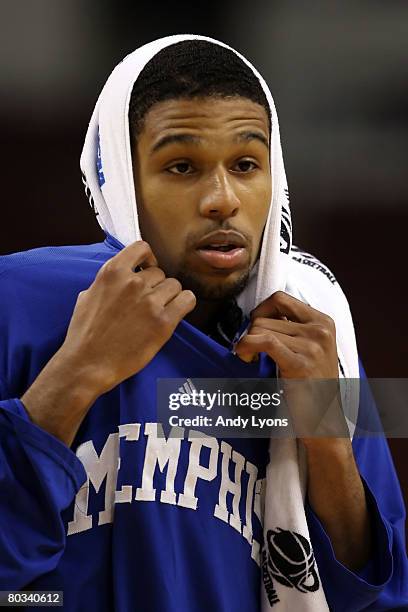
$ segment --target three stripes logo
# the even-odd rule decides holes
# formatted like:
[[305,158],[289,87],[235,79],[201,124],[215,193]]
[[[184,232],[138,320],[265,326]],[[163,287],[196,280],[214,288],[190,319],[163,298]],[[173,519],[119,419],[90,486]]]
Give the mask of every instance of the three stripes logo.
[[[197,397],[198,392],[197,389],[194,384],[190,378],[187,378],[185,383],[181,386],[178,389],[179,393],[193,396]],[[206,406],[207,405],[200,403],[202,402],[198,402],[198,405],[205,408]]]

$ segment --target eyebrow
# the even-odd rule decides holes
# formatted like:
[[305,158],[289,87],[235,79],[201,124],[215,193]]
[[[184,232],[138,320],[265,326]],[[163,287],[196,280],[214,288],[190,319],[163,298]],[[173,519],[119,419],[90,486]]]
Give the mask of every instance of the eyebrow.
[[174,134],[165,136],[159,139],[151,149],[151,154],[152,154],[170,144],[179,143],[185,143],[194,144],[198,145],[201,141],[199,137],[189,134],[185,134],[182,133],[178,134]]
[[240,132],[234,139],[234,141],[239,142],[246,142],[252,140],[257,140],[264,144],[268,150],[269,152],[269,142],[265,135],[260,132],[252,131],[243,131],[245,132]]
[[[178,143],[185,143],[199,145],[202,141],[201,137],[190,135],[192,134],[179,133],[181,134],[172,134],[164,136],[157,141],[152,148],[150,153],[152,154],[171,144]],[[264,144],[269,152],[269,143],[267,138],[261,132],[251,131],[242,131],[234,137],[234,142],[247,142],[253,140],[257,140]]]

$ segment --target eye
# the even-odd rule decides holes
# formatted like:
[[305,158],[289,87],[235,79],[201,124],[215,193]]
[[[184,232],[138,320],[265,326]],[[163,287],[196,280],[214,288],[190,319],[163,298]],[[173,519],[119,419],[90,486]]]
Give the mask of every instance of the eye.
[[193,168],[190,163],[186,162],[179,162],[167,168],[166,171],[172,174],[180,175],[191,174],[191,171],[193,171]]
[[236,163],[234,167],[238,172],[243,173],[247,173],[251,172],[259,167],[256,163],[250,160],[246,159],[242,159]]

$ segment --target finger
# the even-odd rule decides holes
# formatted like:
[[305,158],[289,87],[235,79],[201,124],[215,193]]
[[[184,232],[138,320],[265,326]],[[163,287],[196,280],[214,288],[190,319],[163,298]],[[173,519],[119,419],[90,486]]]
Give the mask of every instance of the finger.
[[196,298],[193,292],[189,290],[183,290],[172,300],[166,305],[166,311],[168,315],[171,320],[176,320],[177,324],[190,312],[195,308],[196,304]]
[[286,368],[293,363],[294,353],[277,338],[270,334],[261,333],[254,335],[246,335],[237,345],[235,350],[237,355],[244,361],[248,363],[254,360],[255,357],[259,355],[260,352],[265,352],[282,368]]
[[138,266],[145,268],[158,265],[157,260],[153,253],[149,244],[144,241],[136,241],[123,249],[109,262],[111,265],[123,269],[129,269],[134,270]]
[[179,294],[181,293],[182,289],[181,283],[177,279],[173,278],[166,278],[154,287],[153,291],[155,298],[161,303],[159,304],[165,305],[175,298]]
[[334,321],[326,315],[321,314],[322,319],[311,323],[298,323],[286,320],[273,319],[269,319],[262,317],[256,317],[248,329],[248,333],[259,333],[270,331],[274,333],[281,333],[293,337],[299,338],[303,337],[309,342],[313,341],[319,344],[325,345],[329,342],[336,341],[336,329]]
[[294,362],[298,356],[278,338],[272,334],[264,334],[247,335],[239,341],[235,349],[236,354],[244,361],[249,363],[260,353],[267,353],[278,365],[280,369],[287,369],[294,366]]
[[263,317],[280,319],[285,316],[292,321],[302,323],[321,321],[326,315],[288,294],[282,291],[278,291],[273,294],[252,311],[251,315],[251,319],[258,317]]
[[[305,355],[308,355],[314,352],[310,349],[311,341],[307,338],[295,336],[290,336],[277,332],[271,332],[270,330],[266,330],[260,327],[255,327],[244,337],[249,339],[253,336],[260,336],[264,335],[266,344],[269,341],[266,339],[273,336],[294,353]],[[240,341],[240,342],[244,342],[244,338]]]
[[297,323],[290,321],[278,319],[274,319],[262,317],[255,317],[252,321],[252,323],[248,329],[248,333],[253,333],[252,331],[254,327],[266,330],[277,332],[291,336],[303,335],[305,330],[304,324]]
[[285,333],[274,331],[260,327],[255,326],[248,332],[247,336],[256,335],[273,335],[283,343],[289,348],[295,352],[301,352],[307,355],[308,351],[308,347],[311,343],[310,339],[306,338],[302,336],[291,336]]
[[140,279],[142,279],[147,287],[153,288],[165,280],[166,277],[164,271],[157,267],[153,266],[140,271],[136,273]]

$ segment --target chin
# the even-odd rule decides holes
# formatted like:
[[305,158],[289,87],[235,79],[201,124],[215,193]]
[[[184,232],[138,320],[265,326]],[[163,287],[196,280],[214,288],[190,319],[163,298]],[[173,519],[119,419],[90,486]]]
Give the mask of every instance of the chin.
[[249,269],[233,274],[231,280],[221,276],[222,275],[209,277],[205,275],[193,274],[188,272],[180,271],[176,276],[182,285],[183,289],[188,289],[194,292],[197,299],[212,301],[222,301],[233,298],[240,294],[247,284],[249,277]]

